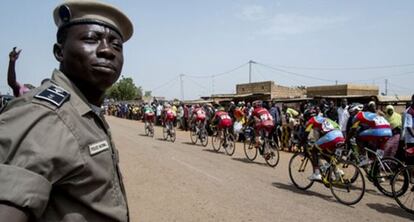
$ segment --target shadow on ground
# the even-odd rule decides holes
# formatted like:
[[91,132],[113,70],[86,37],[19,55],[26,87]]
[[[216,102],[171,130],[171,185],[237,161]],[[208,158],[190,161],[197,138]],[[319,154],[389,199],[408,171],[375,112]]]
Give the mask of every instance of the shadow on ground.
[[[275,182],[271,184],[277,188],[286,190],[302,195],[313,196],[318,197],[325,200],[329,202],[335,202],[339,204],[341,204],[332,196],[326,195],[309,190],[301,190],[297,188],[292,184],[286,184]],[[348,206],[351,207],[353,206]]]
[[261,165],[259,166],[264,166],[268,167],[269,166],[265,163],[263,163],[252,161],[248,160],[250,159],[244,158],[231,158],[234,160],[239,161],[245,163],[252,164]]
[[209,152],[217,154],[225,154],[225,152],[220,150],[219,151],[215,151],[211,149],[204,149],[201,151]]
[[404,209],[400,208],[398,204],[396,202],[395,204],[391,203],[386,204],[371,203],[367,203],[367,206],[375,210],[379,213],[386,214],[390,214],[401,217],[401,218],[414,220],[414,215],[407,212]]

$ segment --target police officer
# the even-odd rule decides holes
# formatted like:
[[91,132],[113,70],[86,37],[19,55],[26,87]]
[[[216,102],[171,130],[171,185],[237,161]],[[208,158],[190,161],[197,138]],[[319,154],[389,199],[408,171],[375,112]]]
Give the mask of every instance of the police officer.
[[123,64],[123,43],[131,37],[133,32],[132,23],[123,13],[114,7],[100,2],[89,0],[71,0],[63,3],[54,10],[54,20],[58,27],[57,42],[52,50],[60,65],[59,70],[54,70],[51,80],[8,104],[0,116],[0,218],[10,222],[15,221],[129,221],[129,217],[126,196],[118,164],[118,153],[114,146],[108,125],[102,115],[100,107],[105,90],[115,83],[120,75]]

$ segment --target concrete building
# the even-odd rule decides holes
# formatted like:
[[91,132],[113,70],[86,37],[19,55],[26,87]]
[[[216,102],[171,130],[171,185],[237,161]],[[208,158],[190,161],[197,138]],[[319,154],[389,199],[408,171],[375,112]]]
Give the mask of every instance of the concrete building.
[[365,96],[377,96],[379,93],[379,87],[375,85],[369,85],[349,84],[345,84],[341,85],[333,85],[321,86],[307,87],[306,92],[307,97],[328,96],[348,96],[352,95]]
[[263,82],[258,82],[241,84],[237,84],[236,87],[236,95],[247,95],[251,94],[252,95],[256,94],[257,95],[261,94],[266,95],[268,101],[277,98],[300,98],[305,96],[306,90],[302,88],[294,88],[277,85],[272,81],[265,81]]

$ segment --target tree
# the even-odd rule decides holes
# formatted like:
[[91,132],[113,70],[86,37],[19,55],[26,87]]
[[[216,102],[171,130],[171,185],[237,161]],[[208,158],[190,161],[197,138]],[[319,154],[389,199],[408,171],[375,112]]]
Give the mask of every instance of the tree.
[[151,97],[152,95],[152,91],[145,91],[144,96],[147,97]]
[[133,79],[129,77],[125,78],[123,75],[122,78],[109,89],[107,93],[108,97],[111,98],[122,101],[127,100],[131,100],[135,99],[143,97],[142,96],[142,87],[138,87],[134,84]]

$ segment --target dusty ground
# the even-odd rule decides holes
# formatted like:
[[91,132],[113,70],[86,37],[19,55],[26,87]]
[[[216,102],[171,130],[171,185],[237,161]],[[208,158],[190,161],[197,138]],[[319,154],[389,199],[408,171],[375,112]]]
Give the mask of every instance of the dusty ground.
[[265,165],[263,158],[259,157],[252,163],[245,159],[242,144],[237,144],[236,152],[232,157],[219,153],[212,152],[211,143],[206,147],[191,144],[188,132],[179,131],[175,143],[168,142],[161,140],[162,134],[161,128],[156,128],[155,137],[151,138],[144,136],[144,125],[140,122],[120,119],[113,117],[106,117],[112,128],[113,137],[120,153],[121,165],[127,192],[132,221],[310,221],[414,221],[414,215],[408,214],[397,205],[394,200],[382,195],[367,181],[368,190],[361,202],[354,206],[347,206],[340,204],[335,200],[330,191],[320,184],[315,184],[307,191],[300,191],[291,184],[288,174],[288,164],[291,154],[282,152],[279,164],[276,168],[271,168]]

